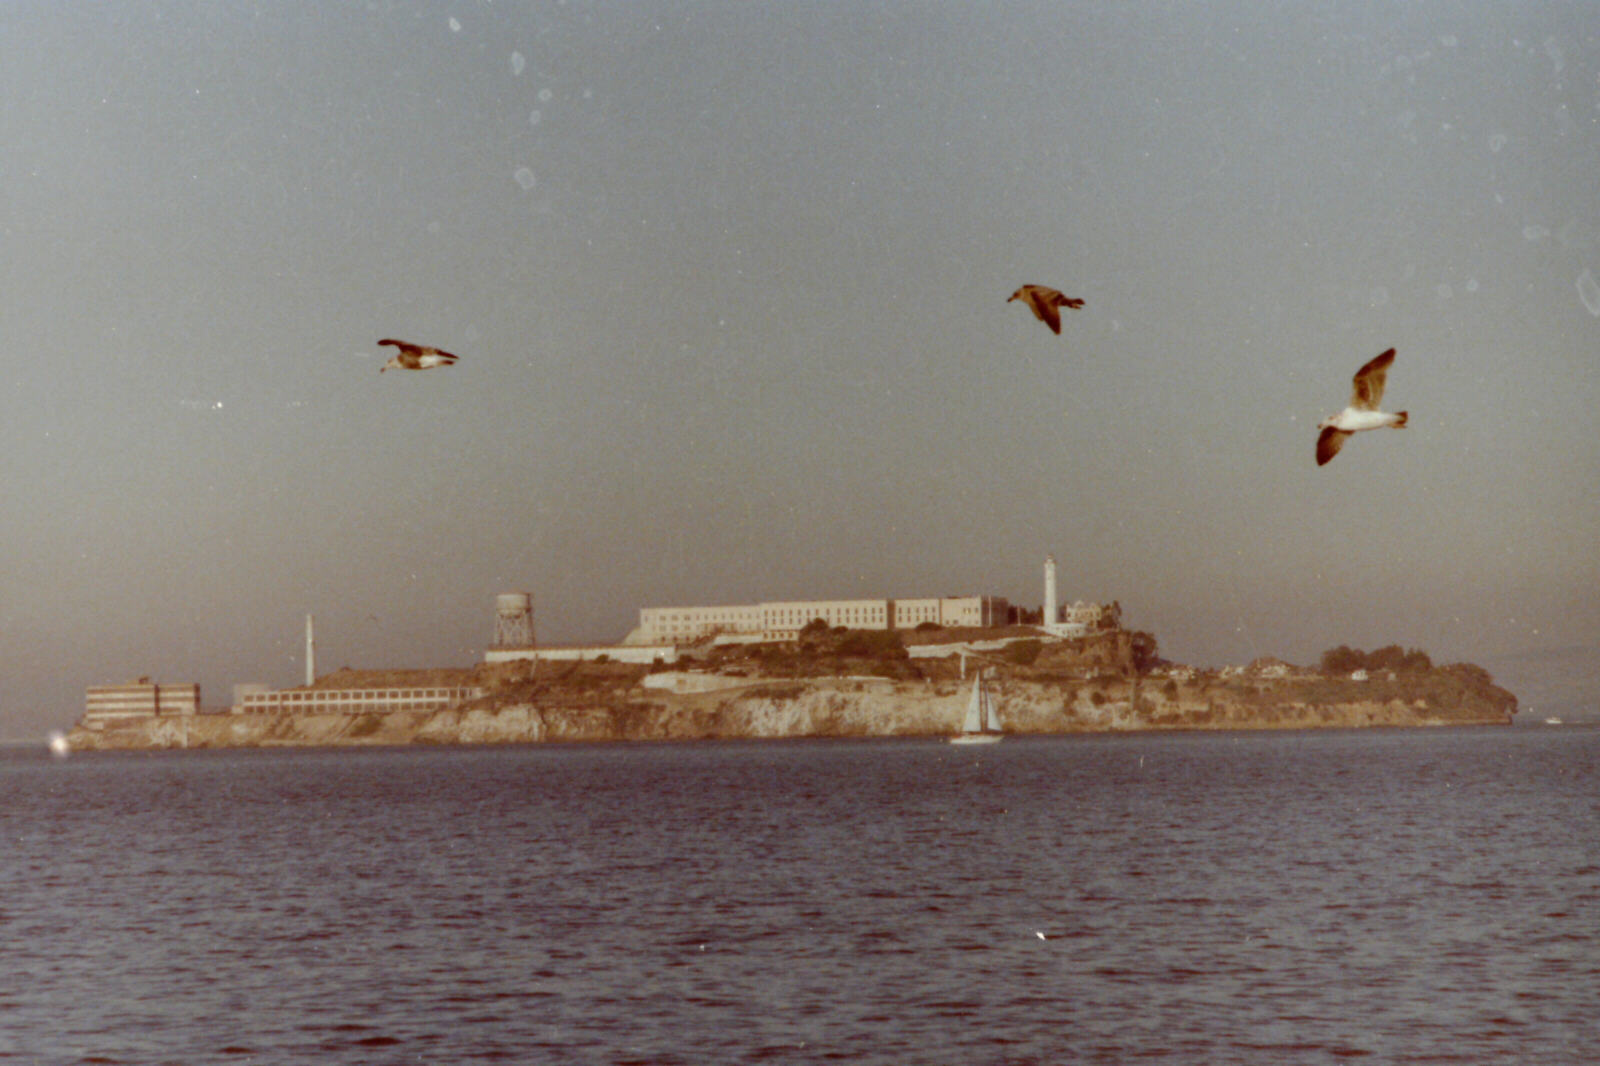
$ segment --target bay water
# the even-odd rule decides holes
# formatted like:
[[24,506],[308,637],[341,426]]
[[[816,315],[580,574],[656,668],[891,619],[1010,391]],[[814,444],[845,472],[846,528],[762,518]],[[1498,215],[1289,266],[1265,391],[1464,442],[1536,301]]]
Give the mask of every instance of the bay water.
[[1247,1062],[1573,1063],[1590,1060],[1600,1039],[1600,728],[1325,731],[1012,738],[980,749],[909,740],[130,753],[0,759],[0,1063],[804,1063]]

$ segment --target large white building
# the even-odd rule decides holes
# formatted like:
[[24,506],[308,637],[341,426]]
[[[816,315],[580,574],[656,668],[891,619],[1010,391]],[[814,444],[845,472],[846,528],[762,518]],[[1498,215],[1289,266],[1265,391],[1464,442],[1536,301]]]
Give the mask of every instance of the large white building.
[[873,630],[910,629],[927,622],[947,627],[984,627],[1008,625],[1011,606],[1002,596],[971,596],[896,600],[886,599],[862,599],[815,601],[777,601],[746,605],[641,607],[639,625],[624,641],[628,644],[675,644],[719,637],[760,641],[793,640],[808,623],[820,619],[830,626]]
[[[911,630],[927,623],[946,628],[993,628],[1015,624],[1017,614],[1005,597],[985,595],[923,598],[775,601],[747,604],[657,606],[640,608],[638,625],[619,644],[572,647],[536,647],[532,645],[532,597],[527,593],[515,593],[498,596],[495,644],[485,653],[485,661],[495,663],[529,659],[588,660],[603,658],[618,662],[651,663],[676,661],[682,646],[712,640],[728,644],[794,640],[805,626],[818,619],[831,627],[872,630]],[[1057,606],[1054,558],[1046,559],[1043,630],[1059,636],[1082,636],[1097,628],[1117,628],[1120,624],[1120,608],[1115,604],[1074,603]],[[509,620],[523,624],[514,640],[503,636]]]

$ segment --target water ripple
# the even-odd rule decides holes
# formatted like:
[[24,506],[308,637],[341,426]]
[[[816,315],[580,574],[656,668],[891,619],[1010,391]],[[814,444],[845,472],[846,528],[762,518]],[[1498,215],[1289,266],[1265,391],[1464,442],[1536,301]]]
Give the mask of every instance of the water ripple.
[[1369,1057],[1382,1061],[1565,1063],[1600,1036],[1586,993],[1600,973],[1591,931],[1600,925],[1595,856],[1600,732],[1571,729],[1081,738],[1008,742],[977,759],[925,742],[661,745],[418,751],[203,753],[86,757],[53,763],[0,759],[0,918],[9,964],[0,974],[0,1060],[91,1063],[287,1061],[847,1062],[1220,1061],[1288,1063]]

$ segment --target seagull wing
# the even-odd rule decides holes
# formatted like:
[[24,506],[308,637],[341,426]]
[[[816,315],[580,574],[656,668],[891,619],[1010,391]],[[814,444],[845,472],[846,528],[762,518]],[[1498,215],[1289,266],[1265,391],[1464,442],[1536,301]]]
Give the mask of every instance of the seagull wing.
[[1039,289],[1030,293],[1030,302],[1036,314],[1054,333],[1059,335],[1061,331],[1061,324],[1057,302],[1064,299],[1060,293],[1046,289]]
[[457,361],[457,357],[441,350],[431,348],[427,348],[422,350],[418,360],[418,367],[423,368],[442,366],[451,366]]
[[1387,370],[1394,360],[1396,352],[1392,347],[1366,364],[1354,375],[1352,398],[1349,406],[1362,410],[1377,410],[1385,388]]
[[1319,466],[1325,465],[1329,461],[1339,452],[1345,442],[1352,434],[1330,426],[1323,429],[1318,437],[1316,449],[1316,459]]

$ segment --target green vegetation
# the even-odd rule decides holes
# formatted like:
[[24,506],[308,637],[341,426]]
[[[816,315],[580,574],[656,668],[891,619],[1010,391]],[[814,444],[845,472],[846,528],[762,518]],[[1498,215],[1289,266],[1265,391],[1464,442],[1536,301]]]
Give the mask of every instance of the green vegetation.
[[1138,631],[1131,634],[1131,652],[1134,670],[1139,673],[1147,673],[1160,662],[1156,637],[1148,632]]
[[748,668],[757,676],[780,678],[820,677],[859,674],[898,679],[916,679],[924,675],[911,660],[898,631],[849,629],[844,627],[831,627],[819,618],[804,626],[794,642],[733,646],[712,649],[705,658],[709,666],[726,673],[739,673]]
[[1008,662],[1021,666],[1031,666],[1039,657],[1043,648],[1042,640],[1030,638],[1012,642],[1004,647],[1001,652],[1001,657]]
[[885,660],[906,659],[908,655],[898,633],[891,630],[867,630],[831,627],[819,619],[806,625],[799,633],[798,652],[803,657],[845,659],[868,659]]
[[1359,669],[1365,669],[1369,671],[1390,670],[1401,672],[1423,672],[1433,669],[1430,657],[1419,649],[1402,650],[1398,645],[1385,646],[1369,653],[1341,645],[1323,652],[1320,663],[1322,672],[1329,674],[1347,674]]

